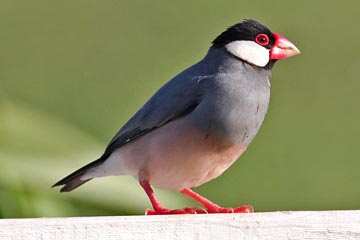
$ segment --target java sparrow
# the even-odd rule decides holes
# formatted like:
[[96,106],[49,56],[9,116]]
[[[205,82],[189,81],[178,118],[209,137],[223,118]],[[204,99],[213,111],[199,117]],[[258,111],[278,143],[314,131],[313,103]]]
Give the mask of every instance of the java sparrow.
[[[71,191],[93,178],[120,175],[130,175],[137,179],[149,198],[154,210],[147,210],[147,214],[208,213],[243,212],[253,212],[252,206],[243,206],[236,208],[223,208],[189,189],[198,186],[217,177],[233,164],[246,149],[257,133],[263,121],[268,108],[270,93],[269,77],[275,62],[300,53],[296,46],[280,35],[271,31],[265,26],[254,20],[246,20],[229,28],[216,37],[204,58],[176,76],[159,89],[146,103],[118,132],[110,142],[100,158],[90,163],[57,182],[54,186],[66,185],[59,191],[64,192]],[[170,210],[161,205],[150,186],[158,188],[176,190],[202,204],[204,208],[189,208]]]

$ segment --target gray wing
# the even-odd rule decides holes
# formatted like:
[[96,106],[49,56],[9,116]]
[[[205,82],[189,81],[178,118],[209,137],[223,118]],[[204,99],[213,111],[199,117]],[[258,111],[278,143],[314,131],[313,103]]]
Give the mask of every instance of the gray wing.
[[205,78],[201,76],[195,77],[185,71],[174,78],[157,91],[149,100],[119,131],[110,142],[100,160],[106,160],[114,150],[135,139],[169,122],[182,117],[188,114],[194,110],[201,100],[201,93],[199,79]]
[[59,191],[64,192],[71,191],[83,184],[92,179],[82,180],[81,176],[86,173],[89,169],[93,168],[101,164],[110,156],[113,151],[127,143],[171,121],[189,114],[193,110],[194,110],[201,100],[200,80],[205,77],[193,77],[196,76],[191,69],[186,70],[163,86],[124,126],[114,137],[110,142],[102,156],[98,159],[81,168],[62,179],[53,185],[53,187],[62,185],[66,185]]

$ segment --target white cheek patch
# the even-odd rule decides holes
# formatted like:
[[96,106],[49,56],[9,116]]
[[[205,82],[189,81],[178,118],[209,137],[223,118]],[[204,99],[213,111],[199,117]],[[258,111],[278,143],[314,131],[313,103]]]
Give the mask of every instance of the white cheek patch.
[[235,41],[230,43],[225,46],[228,52],[239,58],[257,66],[262,67],[266,66],[269,61],[269,49],[267,49],[252,41],[246,41],[242,40],[244,41]]

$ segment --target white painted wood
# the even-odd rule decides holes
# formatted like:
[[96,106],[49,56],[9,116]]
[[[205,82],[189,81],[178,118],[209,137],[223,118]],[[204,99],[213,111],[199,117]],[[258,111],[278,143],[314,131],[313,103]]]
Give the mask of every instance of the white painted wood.
[[17,219],[0,219],[0,240],[44,240],[48,239],[55,240],[100,240],[136,239],[149,240],[192,239],[196,240],[209,239],[223,240],[228,239],[258,239],[275,240],[289,239],[293,240],[304,239],[321,240],[325,239],[336,240],[347,240],[360,239],[360,210],[355,211],[279,212],[244,214],[221,214],[146,216],[93,217],[61,218]]

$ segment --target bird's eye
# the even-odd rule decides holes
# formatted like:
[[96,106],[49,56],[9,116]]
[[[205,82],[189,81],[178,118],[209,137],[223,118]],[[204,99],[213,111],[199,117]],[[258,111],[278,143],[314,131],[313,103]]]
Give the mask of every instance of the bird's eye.
[[265,34],[258,34],[255,39],[256,43],[257,43],[262,46],[264,46],[268,45],[269,41],[269,37]]

